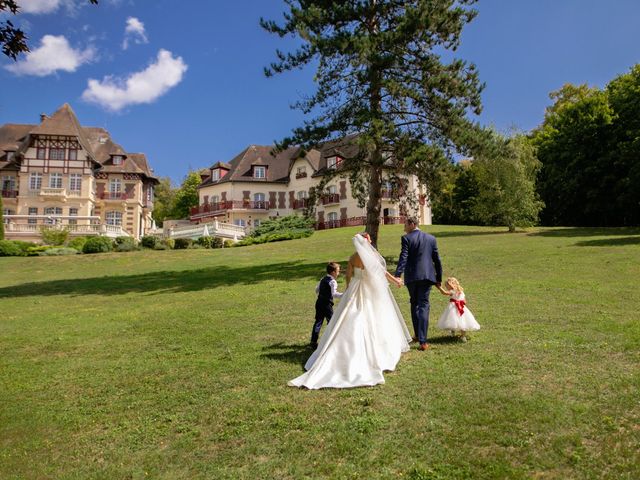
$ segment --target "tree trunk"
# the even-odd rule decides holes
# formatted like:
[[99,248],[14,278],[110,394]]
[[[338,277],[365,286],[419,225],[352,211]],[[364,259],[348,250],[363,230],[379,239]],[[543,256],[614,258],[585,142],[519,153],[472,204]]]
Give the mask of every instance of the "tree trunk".
[[[381,180],[382,168],[377,163],[379,162],[374,162],[370,169],[369,190],[369,197],[367,203],[367,207],[366,230],[369,234],[373,245],[377,247],[377,243],[380,223],[381,199]],[[375,152],[378,154],[379,150]]]

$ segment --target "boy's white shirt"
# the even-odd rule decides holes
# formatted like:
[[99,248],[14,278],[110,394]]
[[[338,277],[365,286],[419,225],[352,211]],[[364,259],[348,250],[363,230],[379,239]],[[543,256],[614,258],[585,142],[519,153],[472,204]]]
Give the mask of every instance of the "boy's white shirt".
[[[329,283],[331,288],[331,293],[333,298],[339,298],[344,294],[339,292],[338,291],[338,285],[336,279],[332,277],[332,279]],[[322,280],[318,282],[315,291],[317,295],[319,292],[319,287]]]

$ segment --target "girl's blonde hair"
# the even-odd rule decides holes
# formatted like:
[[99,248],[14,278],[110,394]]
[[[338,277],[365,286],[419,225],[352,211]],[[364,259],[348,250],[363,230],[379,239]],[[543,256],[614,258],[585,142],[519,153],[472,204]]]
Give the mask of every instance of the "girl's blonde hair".
[[447,283],[455,290],[459,292],[463,292],[463,289],[458,280],[454,277],[450,277],[448,278],[447,279]]

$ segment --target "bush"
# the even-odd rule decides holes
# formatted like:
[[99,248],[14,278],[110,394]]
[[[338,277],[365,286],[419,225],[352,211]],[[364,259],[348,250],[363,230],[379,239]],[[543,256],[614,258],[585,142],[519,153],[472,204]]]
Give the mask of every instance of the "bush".
[[223,244],[223,240],[221,238],[217,237],[201,237],[197,239],[197,243],[203,247],[206,248],[222,248]]
[[156,250],[166,250],[171,249],[164,242],[160,242],[156,244],[153,249]]
[[84,237],[80,236],[82,237],[77,237],[73,238],[68,242],[67,246],[70,248],[76,249],[80,252],[82,252],[84,246],[88,239],[88,237]]
[[238,242],[234,246],[238,247],[264,243],[282,241],[309,237],[314,231],[302,230],[297,231],[283,231],[257,237],[249,236]]
[[168,239],[164,239],[162,243],[169,249],[174,249],[175,247],[175,240],[171,238],[166,238]]
[[107,237],[99,236],[95,236],[97,237],[92,237],[87,240],[83,247],[83,253],[89,254],[94,253],[103,253],[112,251],[113,247],[113,243],[111,239]]
[[141,239],[141,246],[145,248],[147,248],[154,249],[159,242],[158,241],[158,237],[152,236],[143,236]]
[[0,256],[23,256],[24,254],[22,251],[14,242],[6,240],[0,240]]
[[192,244],[192,240],[188,238],[176,238],[174,242],[174,248],[177,249],[187,249]]
[[234,246],[234,242],[230,240],[224,240],[222,246],[224,248],[230,248]]
[[42,227],[40,231],[43,243],[49,245],[56,246],[60,246],[66,243],[69,235],[69,231],[67,228],[61,229]]
[[119,236],[114,241],[114,247],[115,251],[120,252],[125,252],[138,250],[138,248],[135,240],[133,237],[125,236]]
[[38,247],[36,243],[17,240],[13,240],[13,242],[21,251],[23,255],[27,255],[30,248],[34,247]]
[[253,237],[258,237],[277,232],[288,231],[309,230],[312,234],[315,221],[311,218],[297,215],[289,215],[283,217],[267,220],[254,230],[251,235]]
[[43,256],[47,256],[54,255],[52,256],[65,255],[73,255],[81,253],[74,248],[64,247],[55,247],[53,248],[48,248],[40,253],[39,255]]
[[26,255],[29,256],[38,256],[50,249],[56,248],[56,247],[49,245],[34,245],[36,246],[29,247],[27,250]]

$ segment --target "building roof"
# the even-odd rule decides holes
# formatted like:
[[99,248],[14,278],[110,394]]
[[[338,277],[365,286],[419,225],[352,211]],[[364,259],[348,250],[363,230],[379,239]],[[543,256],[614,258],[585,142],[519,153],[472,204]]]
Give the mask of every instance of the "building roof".
[[[211,185],[232,182],[281,183],[288,183],[292,167],[295,161],[301,158],[306,158],[313,170],[312,176],[324,175],[327,165],[327,159],[336,156],[346,158],[357,155],[359,147],[355,141],[356,135],[351,135],[334,141],[324,143],[305,152],[301,147],[295,146],[279,152],[274,151],[275,146],[250,145],[235,157],[227,164],[221,162],[217,162],[209,168],[213,169],[218,167],[229,168],[229,172],[218,180],[213,181],[209,175],[198,187],[202,188]],[[253,177],[253,166],[267,166],[266,177],[260,180]]]
[[[6,160],[6,152],[28,149],[31,135],[54,135],[76,137],[83,148],[101,171],[117,173],[138,173],[158,182],[149,165],[145,155],[141,153],[128,153],[118,144],[113,141],[108,131],[99,127],[82,127],[70,105],[66,103],[49,117],[43,115],[41,124],[35,125],[6,124],[0,127],[0,169],[9,168],[9,164]],[[113,165],[112,159],[113,155],[123,155],[124,161],[119,165]]]

